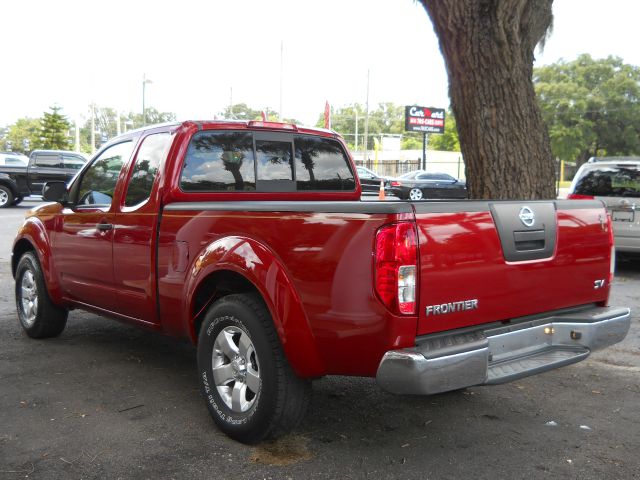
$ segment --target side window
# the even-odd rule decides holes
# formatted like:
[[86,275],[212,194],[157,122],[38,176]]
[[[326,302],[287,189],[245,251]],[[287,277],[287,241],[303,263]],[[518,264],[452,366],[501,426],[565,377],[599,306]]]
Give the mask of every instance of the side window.
[[87,169],[81,178],[78,190],[77,205],[91,205],[103,207],[110,206],[115,188],[117,179],[123,164],[130,157],[133,147],[133,142],[129,141],[113,145],[100,154]]
[[169,133],[160,133],[147,136],[143,141],[137,156],[127,190],[125,201],[125,206],[134,206],[148,199],[151,193],[155,177],[159,166],[166,158],[172,142],[172,135]]
[[255,191],[255,165],[252,134],[247,132],[221,131],[203,131],[195,134],[189,145],[182,171],[180,185],[183,190],[188,192],[241,191]]
[[56,153],[41,153],[36,155],[35,162],[35,166],[39,167],[52,168],[63,168],[63,163],[60,154]]
[[355,182],[353,174],[349,167],[349,162],[340,144],[330,139],[308,136],[299,136],[294,138],[295,150],[295,166],[297,185],[297,190],[331,190],[335,191],[355,189]]
[[77,170],[81,169],[86,162],[83,158],[76,155],[62,154],[63,163],[65,169]]

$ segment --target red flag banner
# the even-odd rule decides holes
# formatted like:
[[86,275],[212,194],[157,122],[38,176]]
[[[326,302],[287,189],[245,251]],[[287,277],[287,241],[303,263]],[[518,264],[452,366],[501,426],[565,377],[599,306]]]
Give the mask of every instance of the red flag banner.
[[329,129],[331,129],[331,118],[330,106],[327,100],[325,104],[324,117],[324,128]]

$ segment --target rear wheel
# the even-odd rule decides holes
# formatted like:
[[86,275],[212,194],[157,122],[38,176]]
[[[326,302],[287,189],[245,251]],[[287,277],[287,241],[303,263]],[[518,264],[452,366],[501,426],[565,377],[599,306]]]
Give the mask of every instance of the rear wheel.
[[5,208],[11,206],[14,200],[14,198],[13,194],[9,188],[5,186],[1,185],[0,186],[0,208]]
[[421,200],[423,197],[423,193],[421,189],[417,188],[412,188],[409,193],[409,199],[412,200]]
[[16,270],[16,277],[15,290],[18,318],[23,329],[31,338],[45,338],[58,336],[65,328],[68,314],[67,310],[53,304],[49,297],[40,265],[34,253],[28,252],[21,257]]
[[219,428],[232,438],[245,443],[256,443],[266,439],[275,438],[293,429],[304,417],[310,394],[310,382],[296,376],[288,363],[275,330],[268,310],[258,294],[228,295],[215,303],[207,313],[200,330],[198,345],[198,365],[201,390],[206,400],[209,411]]

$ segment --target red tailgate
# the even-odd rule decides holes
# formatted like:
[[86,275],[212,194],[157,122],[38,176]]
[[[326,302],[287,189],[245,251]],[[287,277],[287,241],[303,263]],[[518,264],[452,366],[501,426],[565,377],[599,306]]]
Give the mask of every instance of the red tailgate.
[[423,202],[414,204],[419,235],[420,283],[418,335],[515,318],[595,302],[606,303],[609,292],[610,247],[606,211],[600,202],[556,202],[464,202],[439,203]]

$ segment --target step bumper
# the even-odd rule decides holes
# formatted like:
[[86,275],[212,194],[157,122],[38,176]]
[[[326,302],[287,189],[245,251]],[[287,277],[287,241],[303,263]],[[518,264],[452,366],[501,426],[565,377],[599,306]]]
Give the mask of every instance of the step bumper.
[[593,351],[605,348],[623,340],[630,329],[630,309],[617,307],[591,307],[564,313],[515,321],[507,325],[480,327],[469,330],[435,334],[418,339],[416,347],[390,351],[384,355],[379,365],[376,377],[378,384],[387,391],[399,394],[433,394],[478,385],[503,383],[575,363],[584,359]]

